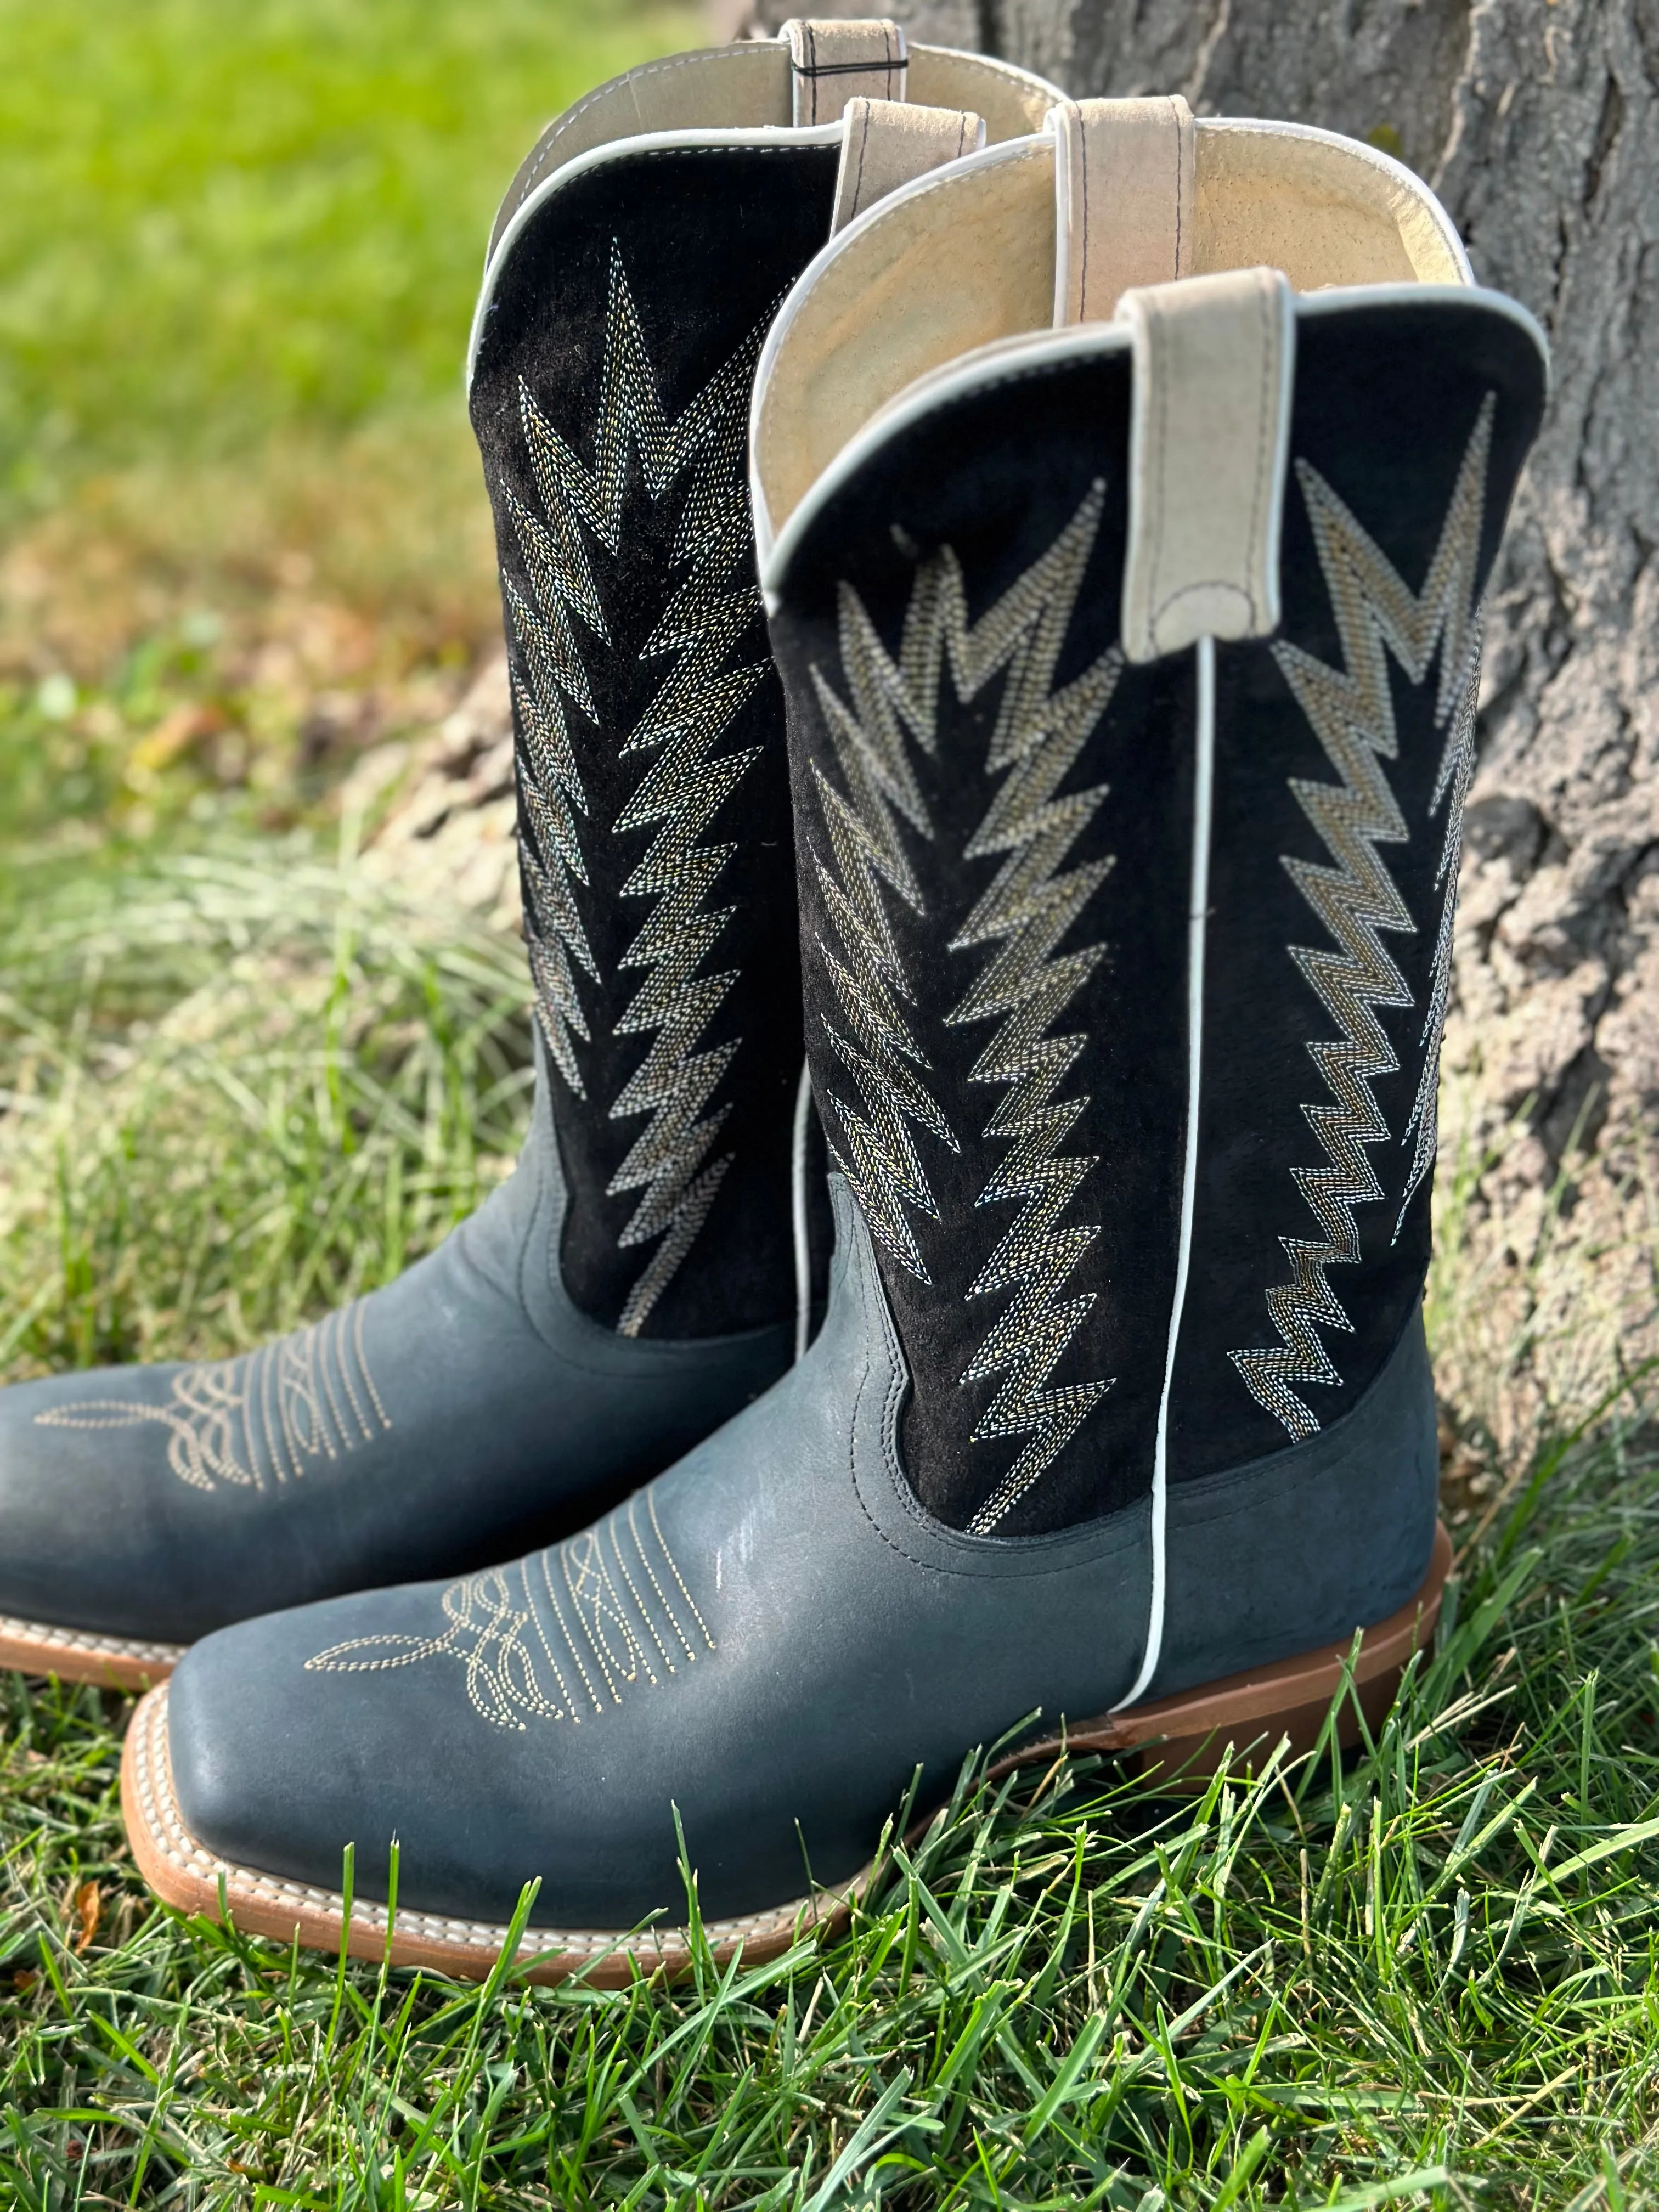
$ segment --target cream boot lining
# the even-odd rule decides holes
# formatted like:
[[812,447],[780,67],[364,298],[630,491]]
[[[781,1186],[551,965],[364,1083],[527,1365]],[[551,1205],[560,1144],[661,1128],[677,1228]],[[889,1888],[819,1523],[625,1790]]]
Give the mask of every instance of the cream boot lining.
[[[598,88],[548,126],[522,165],[502,204],[489,244],[492,252],[517,209],[549,176],[584,154],[624,138],[673,131],[791,128],[793,107],[793,73],[788,46],[768,39],[702,50],[641,65]],[[907,97],[911,104],[970,111],[985,119],[988,143],[996,143],[1037,131],[1054,98],[1054,88],[1009,64],[913,43],[908,46]]]
[[[787,303],[762,359],[753,441],[757,523],[765,539],[775,538],[811,485],[858,429],[917,380],[979,348],[1052,326],[1056,249],[1054,140],[1047,135],[1000,147],[921,181],[867,215],[814,265]],[[1282,270],[1297,291],[1376,283],[1467,284],[1472,279],[1455,230],[1427,188],[1401,164],[1355,143],[1296,125],[1205,118],[1196,120],[1194,275],[1265,264]]]

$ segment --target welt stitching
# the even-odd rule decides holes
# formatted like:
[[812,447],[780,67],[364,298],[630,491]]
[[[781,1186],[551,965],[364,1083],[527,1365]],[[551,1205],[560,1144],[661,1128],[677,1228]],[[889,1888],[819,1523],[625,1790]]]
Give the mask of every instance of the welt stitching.
[[185,1647],[60,1629],[47,1624],[37,1624],[15,1617],[0,1615],[0,1637],[18,1637],[54,1650],[89,1652],[108,1656],[162,1660],[180,1658]]
[[[164,1736],[158,1740],[157,1727],[165,1723],[141,1708],[135,1756],[140,1796],[151,1839],[173,1867],[185,1875],[224,1877],[227,1898],[318,1905],[345,1924],[345,1901],[342,1894],[270,1875],[216,1857],[198,1843],[185,1826],[173,1788]],[[580,1958],[586,1963],[611,1954],[629,1957],[665,1954],[658,1932],[580,1931],[528,1929],[523,1934],[522,1950],[542,1956]],[[508,1933],[505,1925],[400,1910],[396,1917],[397,1929],[471,1950],[499,1952]],[[706,1932],[716,1942],[784,1932],[797,1926],[811,1901],[807,1898],[755,1915],[704,1923]],[[390,1917],[386,1906],[354,1899],[351,1923],[378,1935],[386,1932]],[[864,1877],[861,1874],[839,1889],[823,1893],[833,1898],[847,1899]],[[665,1933],[689,1941],[689,1929],[673,1927]]]

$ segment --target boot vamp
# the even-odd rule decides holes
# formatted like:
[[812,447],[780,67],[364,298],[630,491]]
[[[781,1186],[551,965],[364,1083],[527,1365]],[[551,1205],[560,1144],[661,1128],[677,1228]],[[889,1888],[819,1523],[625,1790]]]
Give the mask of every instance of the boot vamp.
[[811,1355],[767,1397],[590,1531],[501,1570],[323,1605],[211,1637],[186,1657],[169,1688],[169,1744],[179,1804],[196,1839],[230,1861],[320,1887],[338,1887],[343,1845],[354,1844],[359,1893],[385,1896],[390,1839],[399,1841],[399,1899],[412,1909],[489,1921],[508,1917],[526,1880],[541,1877],[537,1925],[626,1929],[653,1911],[684,1911],[672,1814],[678,1808],[706,1915],[758,1911],[855,1872],[920,1764],[928,1796],[947,1790],[965,1750],[994,1740],[1033,1711],[1098,1712],[1129,1684],[1146,1629],[1147,1517],[1140,1510],[1054,1538],[1011,1545],[962,1535],[917,1514],[890,1457],[895,1370],[846,1297]]
[[392,1284],[319,1323],[232,1361],[82,1372],[0,1392],[0,1613],[68,1627],[184,1642],[230,1621],[363,1586],[464,1570],[576,1526],[672,1460],[769,1383],[787,1357],[784,1329],[686,1343],[625,1339],[588,1321],[543,1281],[524,1283],[503,1256],[538,1249],[524,1230],[525,1195],[510,1184],[436,1252]]
[[[824,1331],[804,1362],[763,1399],[591,1530],[500,1570],[318,1606],[212,1636],[186,1656],[169,1688],[168,1748],[181,1814],[197,1841],[233,1863],[331,1891],[351,1843],[359,1894],[385,1899],[392,1838],[399,1842],[398,1899],[410,1909],[490,1923],[508,1919],[526,1881],[539,1877],[537,1926],[625,1930],[655,1911],[684,1916],[673,1816],[678,1810],[704,1915],[720,1919],[766,1910],[857,1872],[920,1768],[919,1809],[947,1796],[964,1754],[1042,1719],[1042,1732],[1100,1716],[1127,1694],[1139,1671],[1152,1602],[1152,1534],[1146,1503],[1051,1535],[1000,1540],[948,1528],[916,1505],[896,1456],[897,1413],[905,1385],[865,1233],[842,1204],[838,1284]],[[1418,1329],[1361,1409],[1328,1435],[1170,1498],[1172,1577],[1158,1689],[1304,1651],[1393,1611],[1420,1582],[1433,1529],[1432,1401]]]

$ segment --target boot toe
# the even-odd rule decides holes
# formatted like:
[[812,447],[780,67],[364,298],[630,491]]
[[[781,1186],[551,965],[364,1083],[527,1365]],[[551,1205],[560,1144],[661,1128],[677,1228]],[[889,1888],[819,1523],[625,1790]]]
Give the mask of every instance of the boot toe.
[[165,1410],[176,1367],[76,1372],[0,1390],[0,1613],[89,1630],[139,1637],[168,1632],[155,1572],[166,1549],[167,1489],[175,1480],[168,1462],[169,1431]]

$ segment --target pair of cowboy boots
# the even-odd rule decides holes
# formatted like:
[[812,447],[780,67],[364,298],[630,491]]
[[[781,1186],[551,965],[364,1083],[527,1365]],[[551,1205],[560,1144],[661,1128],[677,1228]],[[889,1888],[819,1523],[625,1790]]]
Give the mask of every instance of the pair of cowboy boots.
[[1382,154],[1304,128],[1193,118],[1180,100],[1072,103],[1000,64],[905,46],[893,26],[797,23],[781,40],[654,64],[601,89],[544,134],[502,209],[472,338],[471,399],[496,517],[519,739],[526,925],[540,1034],[535,1124],[514,1178],[431,1259],[346,1313],[238,1362],[33,1383],[0,1398],[0,1656],[59,1672],[155,1680],[129,1731],[123,1794],[137,1861],[162,1897],[279,1936],[480,1974],[498,1957],[524,1883],[540,1880],[520,1948],[534,1975],[619,1979],[687,1954],[678,1821],[714,1954],[774,1950],[856,1881],[908,1785],[925,1814],[975,1745],[1044,1759],[1063,1741],[1182,1770],[1316,1728],[1339,1690],[1375,1716],[1432,1624],[1446,1565],[1421,1304],[1462,808],[1473,763],[1480,597],[1546,389],[1543,340],[1522,309],[1480,289],[1433,196]]

